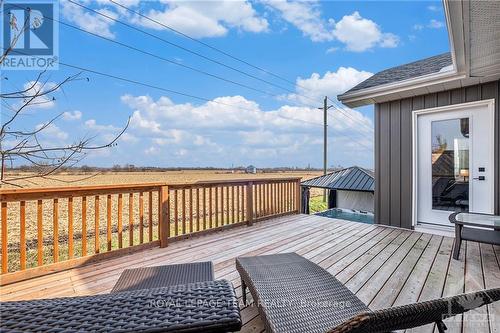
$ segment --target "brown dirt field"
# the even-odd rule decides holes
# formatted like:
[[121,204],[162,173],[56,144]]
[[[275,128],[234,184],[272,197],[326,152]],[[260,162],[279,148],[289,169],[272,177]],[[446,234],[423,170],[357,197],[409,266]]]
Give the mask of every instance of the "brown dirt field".
[[[291,171],[248,174],[241,172],[232,173],[226,170],[184,170],[180,171],[150,172],[104,172],[96,175],[93,173],[83,174],[62,174],[54,175],[44,179],[38,178],[16,183],[25,188],[40,187],[46,187],[96,185],[103,185],[126,184],[141,183],[164,182],[173,184],[194,182],[199,181],[220,180],[265,178],[286,177],[300,177],[304,180],[312,178],[321,175],[321,171]],[[14,176],[23,176],[28,174],[19,173]],[[13,188],[13,186],[6,185],[2,188]]]
[[[29,188],[40,187],[58,187],[92,185],[104,185],[166,182],[170,184],[189,183],[200,181],[240,179],[250,179],[298,177],[307,179],[319,176],[321,172],[280,172],[251,174],[239,173],[233,173],[223,170],[188,170],[184,171],[150,172],[107,172],[88,178],[93,174],[62,174],[43,179],[32,179],[28,182],[23,182],[23,187]],[[9,272],[19,269],[20,252],[19,254],[20,228],[19,218],[20,206],[18,202],[8,203],[8,244]],[[37,240],[36,201],[27,201],[26,206],[26,228],[27,258],[28,268],[37,266]],[[45,264],[53,262],[53,235],[54,225],[52,200],[43,200],[43,260]],[[68,256],[68,199],[60,199],[58,203],[58,219],[57,224],[59,232],[59,260],[65,260]],[[81,246],[82,242],[82,199],[77,197],[73,199],[74,256],[78,257],[82,256]],[[95,252],[95,240],[94,236],[95,224],[95,197],[87,197],[87,255]],[[100,212],[98,221],[100,232],[99,231],[100,252],[106,252],[107,248],[106,232],[107,218],[107,207],[106,196],[100,196],[99,201]],[[129,200],[128,195],[123,195],[123,208],[122,212],[123,230],[123,246],[128,246],[130,240],[129,227]],[[137,192],[133,197],[133,244],[139,244],[139,196]],[[112,195],[112,248],[116,249],[118,245],[117,222],[117,195]],[[148,193],[144,193],[144,225],[142,229],[145,243],[149,238],[149,198]],[[152,236],[153,240],[158,239],[158,216],[157,193],[153,192],[152,210],[153,232]],[[234,222],[227,206],[227,191],[223,203],[219,190],[218,201],[220,206],[227,213],[225,218],[220,215],[219,222],[224,219],[227,224]],[[175,234],[173,204],[171,197],[171,234]],[[243,187],[240,196],[241,207],[240,220],[243,220]],[[178,233],[182,234],[182,217],[178,216]],[[192,227],[195,232],[198,225],[186,225],[186,234]],[[189,211],[189,193],[186,193],[186,211]],[[195,212],[194,217],[202,216],[202,212]],[[179,216],[181,211],[180,194],[179,194]],[[207,206],[209,205],[207,193]]]

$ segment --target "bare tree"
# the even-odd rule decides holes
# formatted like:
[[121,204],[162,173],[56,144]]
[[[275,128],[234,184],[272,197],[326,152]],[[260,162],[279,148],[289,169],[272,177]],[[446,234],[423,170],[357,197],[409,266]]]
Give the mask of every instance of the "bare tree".
[[[118,140],[128,127],[130,121],[130,117],[125,126],[110,140],[103,144],[93,144],[97,136],[86,136],[76,139],[72,144],[54,143],[48,143],[40,139],[41,135],[54,125],[57,120],[61,117],[62,113],[29,130],[21,129],[18,119],[31,107],[46,103],[53,103],[55,99],[54,94],[66,84],[83,79],[88,81],[88,78],[81,78],[81,74],[72,75],[56,84],[49,84],[48,80],[44,78],[46,72],[42,72],[24,89],[0,94],[3,112],[0,133],[0,184],[8,184],[21,187],[19,182],[38,177],[46,177],[57,172],[64,166],[73,166],[79,162],[91,151],[104,149],[116,145]],[[35,168],[35,174],[7,177],[6,170],[7,165],[12,166],[18,162],[27,163]]]
[[[8,47],[4,49],[2,54],[0,57],[0,66],[4,62],[7,57],[9,53],[13,52],[15,46],[22,35],[28,30],[29,26],[29,20],[26,16],[24,23],[20,28],[18,25],[17,18],[10,12],[6,14],[8,14],[9,20],[9,25],[13,34],[14,34]],[[0,6],[1,8],[4,1],[0,0]],[[28,7],[27,9],[29,12],[30,10]]]

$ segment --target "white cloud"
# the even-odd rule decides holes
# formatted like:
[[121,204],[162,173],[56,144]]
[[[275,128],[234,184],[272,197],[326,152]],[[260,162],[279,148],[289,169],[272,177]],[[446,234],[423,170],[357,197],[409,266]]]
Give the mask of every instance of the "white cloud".
[[264,3],[273,8],[279,11],[283,19],[298,28],[304,35],[312,39],[311,40],[316,42],[329,41],[333,40],[334,38],[328,23],[321,18],[321,12],[315,2],[296,2],[277,0],[265,0]]
[[360,71],[351,67],[341,67],[335,72],[328,71],[322,76],[318,73],[314,73],[307,79],[298,78],[296,84],[297,93],[288,95],[289,99],[305,104],[311,104],[312,100],[321,101],[325,95],[333,98],[346,91],[373,75],[373,73],[365,71]]
[[48,82],[44,83],[40,82],[31,81],[24,83],[24,95],[28,96],[23,102],[27,102],[32,96],[39,95],[29,102],[29,107],[32,108],[48,109],[55,106],[55,99],[49,94],[44,94],[51,90],[55,88],[57,84],[54,82]]
[[338,51],[339,49],[339,47],[331,47],[327,49],[326,52],[328,54],[334,53]]
[[[176,1],[170,0],[164,2],[167,6],[161,10],[155,9],[149,10],[146,15],[155,20],[165,24],[191,36],[199,38],[206,37],[218,37],[226,35],[230,28],[234,28],[242,31],[257,33],[268,31],[268,22],[265,18],[259,17],[249,1]],[[150,28],[160,30],[165,28],[145,18],[135,17],[134,21],[139,24]]]
[[443,10],[443,7],[441,6],[434,5],[430,5],[426,8],[429,10],[434,12],[438,12]]
[[382,33],[382,38],[379,45],[383,48],[394,48],[398,46],[400,40],[398,36],[394,34],[390,33],[384,33],[383,35]]
[[337,23],[331,18],[327,20],[323,19],[319,5],[316,1],[297,2],[278,0],[264,0],[263,2],[269,7],[277,10],[285,21],[293,25],[314,42],[321,42],[338,40],[346,45],[346,49],[350,51],[361,52],[377,46],[385,48],[389,48],[396,47],[399,43],[399,37],[392,33],[384,33],[379,26],[374,21],[364,18],[356,11],[350,15],[346,15]]
[[381,29],[374,21],[364,18],[357,11],[352,14],[344,16],[340,21],[335,24],[335,29],[333,33],[337,39],[345,44],[348,50],[356,52],[363,52],[376,46],[385,47],[396,47],[399,42],[399,37],[391,33],[382,33]]
[[144,151],[146,155],[154,155],[158,154],[160,150],[158,149],[160,148],[153,146],[148,147],[145,151]]
[[134,112],[130,120],[130,127],[137,130],[147,132],[145,133],[162,134],[165,132],[160,129],[161,125],[159,122],[153,120],[147,119],[138,111],[134,111]]
[[188,155],[189,153],[190,152],[186,149],[182,148],[180,149],[176,151],[175,150],[175,155],[178,156],[182,157]]
[[125,133],[124,132],[120,138],[121,141],[128,143],[136,143],[140,140],[135,136],[126,132]]
[[103,125],[97,124],[96,120],[94,119],[90,119],[84,122],[85,126],[89,129],[100,131],[116,131],[120,130],[119,128],[112,125]]
[[[111,27],[114,25],[114,21],[108,19],[102,16],[89,11],[68,1],[61,1],[61,12],[64,18],[71,22],[75,23],[80,28],[105,37],[110,38],[114,38],[115,34],[111,31]],[[106,8],[95,9],[105,15],[117,19],[119,14]]]
[[82,112],[76,110],[74,111],[67,111],[62,114],[63,119],[69,121],[80,120],[82,117]]
[[[237,165],[253,164],[276,165],[307,165],[299,161],[315,161],[316,157],[320,160],[323,114],[314,107],[285,105],[274,110],[264,110],[255,102],[240,96],[223,96],[199,105],[187,103],[179,104],[173,103],[167,96],[154,99],[149,96],[123,95],[121,101],[133,110],[130,133],[147,145],[142,148],[142,153],[146,156],[155,156],[155,164],[162,160],[169,165],[227,165],[233,163]],[[343,112],[332,111],[329,118],[332,147],[335,147],[337,163],[342,163],[342,156],[351,156],[350,163],[371,165],[365,160],[373,141],[369,128],[373,127],[371,120],[358,111],[344,108]],[[336,72],[328,72],[323,75],[313,74],[309,79],[299,79],[297,82],[322,94],[327,91],[330,96],[348,89],[371,74],[351,68],[341,68]]]
[[435,29],[439,29],[445,27],[445,24],[441,21],[433,19],[432,18],[427,26],[429,28]]
[[[48,125],[48,126],[41,130],[40,135],[48,139],[64,140],[68,139],[69,135],[68,133],[62,130],[56,125],[52,123]],[[42,123],[43,124],[40,124],[36,125],[35,129],[38,130],[44,127],[46,125]]]
[[174,129],[170,129],[162,132],[164,136],[165,137],[158,138],[154,138],[153,141],[155,144],[163,146],[164,145],[181,143],[186,138],[190,136],[189,132],[184,131],[182,130]]
[[[128,7],[132,7],[136,6],[140,4],[141,0],[115,0],[115,2],[116,2],[123,5]],[[119,8],[120,7],[114,4],[115,3],[110,3],[109,0],[93,0],[96,2],[102,5],[112,5]],[[89,0],[85,0],[88,2],[89,2]]]
[[441,21],[435,19],[431,19],[426,25],[420,24],[416,24],[411,28],[416,31],[421,31],[425,28],[432,29],[440,29],[445,27],[445,23]]
[[[197,38],[208,37],[218,37],[226,35],[230,29],[255,33],[268,32],[269,22],[264,18],[259,16],[250,2],[241,0],[237,1],[226,0],[222,1],[185,1],[167,0],[161,1],[160,8],[141,10],[144,14],[154,20]],[[112,30],[115,22],[107,18],[89,11],[69,2],[63,1],[61,13],[64,17],[81,28],[108,38],[115,38],[115,34]],[[94,2],[82,0],[85,5],[111,18],[125,20],[134,24],[158,30],[167,30],[163,26],[137,15],[132,14],[127,10],[108,1],[100,0]],[[139,5],[139,0],[122,1],[124,6],[133,7]]]

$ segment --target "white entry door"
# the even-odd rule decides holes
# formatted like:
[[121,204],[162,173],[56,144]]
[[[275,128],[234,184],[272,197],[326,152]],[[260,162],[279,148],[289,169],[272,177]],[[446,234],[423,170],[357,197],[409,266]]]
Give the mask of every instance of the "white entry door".
[[441,225],[451,225],[448,218],[451,213],[457,211],[484,213],[493,213],[494,207],[494,149],[493,145],[494,133],[494,115],[491,103],[479,102],[444,107],[416,112],[417,119],[416,124],[416,180],[417,184],[416,193],[416,222]]

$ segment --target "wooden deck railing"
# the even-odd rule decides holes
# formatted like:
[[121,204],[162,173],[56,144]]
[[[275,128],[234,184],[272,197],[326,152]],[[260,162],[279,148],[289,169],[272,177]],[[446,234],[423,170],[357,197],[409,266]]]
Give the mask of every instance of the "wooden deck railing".
[[152,247],[165,247],[170,242],[191,236],[224,229],[244,224],[250,225],[255,221],[300,211],[300,178],[262,179],[201,182],[186,184],[168,184],[162,183],[144,184],[92,186],[53,188],[0,190],[1,212],[1,231],[0,235],[1,265],[0,285],[6,284],[78,266],[90,262]]

